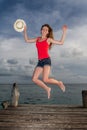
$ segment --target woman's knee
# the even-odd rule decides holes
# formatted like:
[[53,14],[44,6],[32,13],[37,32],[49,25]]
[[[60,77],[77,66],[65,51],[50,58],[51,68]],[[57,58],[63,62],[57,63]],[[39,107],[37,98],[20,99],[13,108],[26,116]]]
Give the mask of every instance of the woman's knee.
[[32,81],[35,82],[37,81],[37,78],[33,77],[32,76]]
[[48,83],[48,78],[43,78],[43,82]]

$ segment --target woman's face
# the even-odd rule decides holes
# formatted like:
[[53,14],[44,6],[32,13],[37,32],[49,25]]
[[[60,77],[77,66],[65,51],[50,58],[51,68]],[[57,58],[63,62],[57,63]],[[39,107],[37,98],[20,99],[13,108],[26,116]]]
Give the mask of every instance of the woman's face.
[[41,33],[43,36],[47,36],[47,35],[49,32],[48,27],[46,26],[44,26],[41,31]]

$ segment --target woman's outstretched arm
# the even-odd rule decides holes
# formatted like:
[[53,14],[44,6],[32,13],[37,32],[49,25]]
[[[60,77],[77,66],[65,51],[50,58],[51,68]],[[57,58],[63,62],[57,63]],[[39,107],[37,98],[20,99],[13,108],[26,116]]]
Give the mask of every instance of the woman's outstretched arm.
[[36,42],[36,39],[38,38],[29,38],[27,34],[27,26],[25,24],[24,31],[24,38],[27,43],[32,43]]

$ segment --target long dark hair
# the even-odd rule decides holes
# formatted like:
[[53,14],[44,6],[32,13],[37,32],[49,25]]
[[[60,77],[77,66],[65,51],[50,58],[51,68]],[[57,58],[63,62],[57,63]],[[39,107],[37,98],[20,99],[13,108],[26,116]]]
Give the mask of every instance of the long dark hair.
[[[47,35],[47,38],[51,38],[54,39],[53,33],[53,29],[51,28],[49,24],[44,24],[43,26],[42,24],[41,31],[42,29],[45,25],[48,29],[48,33],[49,32]],[[52,45],[52,43],[50,43],[49,49],[51,49]]]

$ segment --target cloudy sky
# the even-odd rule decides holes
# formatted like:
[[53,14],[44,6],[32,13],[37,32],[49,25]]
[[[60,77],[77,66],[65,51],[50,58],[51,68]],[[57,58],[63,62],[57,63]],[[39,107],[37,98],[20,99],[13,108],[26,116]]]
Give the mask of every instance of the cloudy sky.
[[66,83],[87,83],[87,29],[87,0],[68,0],[70,1],[64,0],[25,0],[27,1],[21,0],[0,0],[0,83],[10,83],[14,82],[21,83],[30,83],[34,68],[37,62],[37,51],[35,45],[36,44],[29,44],[25,43],[23,36],[23,33],[19,33],[14,30],[13,25],[16,20],[20,18],[25,20],[26,23],[28,28],[28,34],[32,39],[32,37],[36,37],[40,35],[40,29],[42,25],[42,24],[47,23],[52,27],[54,31],[54,35],[55,39],[60,39],[62,34],[62,27],[65,23],[68,26],[67,35],[65,42],[63,46],[55,45],[50,52],[50,53],[52,60],[52,68],[51,75],[57,79],[61,80]]

